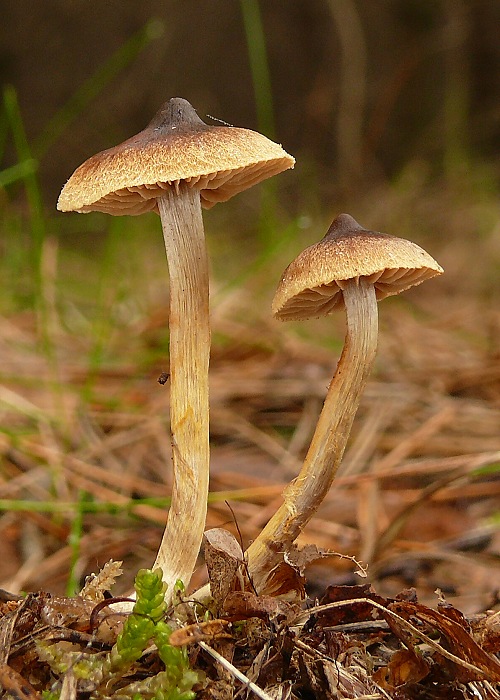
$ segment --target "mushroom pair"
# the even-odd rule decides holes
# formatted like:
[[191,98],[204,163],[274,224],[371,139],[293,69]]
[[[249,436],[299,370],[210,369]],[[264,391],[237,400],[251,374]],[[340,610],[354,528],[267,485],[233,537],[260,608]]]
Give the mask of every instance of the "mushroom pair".
[[308,451],[300,473],[285,490],[284,502],[246,552],[248,570],[256,591],[276,595],[288,593],[289,581],[282,567],[292,544],[316,511],[329,490],[341,461],[361,396],[376,355],[378,327],[377,301],[407,289],[443,272],[438,263],[419,246],[406,240],[364,229],[349,215],[341,214],[333,222],[324,238],[318,243],[304,250],[287,268],[278,287],[273,303],[273,313],[280,320],[299,320],[326,315],[336,309],[346,308],[347,330],[343,351],[329,389]]
[[174,483],[167,525],[154,565],[162,568],[168,596],[172,594],[175,582],[179,579],[187,586],[195,566],[205,526],[209,477],[209,426],[208,371],[210,347],[209,306],[209,275],[201,208],[210,208],[261,181],[294,165],[294,159],[279,146],[256,132],[228,126],[214,126],[205,124],[186,100],[174,97],[164,105],[145,129],[120,145],[97,154],[78,167],[61,191],[57,206],[59,210],[84,212],[99,211],[115,215],[138,215],[148,211],[157,211],[161,218],[170,278],[169,348],[170,362],[170,416]]
[[[198,554],[205,525],[209,476],[208,369],[210,347],[208,267],[201,212],[247,188],[294,165],[294,159],[279,146],[253,131],[224,126],[210,126],[201,121],[187,101],[176,98],[166,103],[145,130],[120,145],[93,156],[76,170],[60,193],[58,210],[79,212],[100,211],[116,215],[157,211],[161,217],[170,276],[170,349],[172,458],[174,482],[169,518],[154,566],[161,566],[170,596],[178,578],[188,585]],[[414,243],[361,228],[350,215],[343,214],[334,221],[323,240],[302,252],[286,270],[273,302],[274,315],[281,320],[302,319],[325,315],[337,308],[346,308],[347,332],[344,348],[301,472],[285,491],[284,502],[247,551],[248,569],[258,591],[279,594],[281,583],[280,567],[288,550],[317,509],[329,489],[342,458],[357,408],[375,357],[377,344],[377,300],[408,288],[442,272],[441,268],[427,253]]]

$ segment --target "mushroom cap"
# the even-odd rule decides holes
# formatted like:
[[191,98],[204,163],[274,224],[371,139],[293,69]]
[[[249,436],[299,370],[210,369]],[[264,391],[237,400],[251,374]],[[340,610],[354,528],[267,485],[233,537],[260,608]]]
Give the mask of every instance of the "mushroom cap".
[[295,161],[280,146],[260,134],[250,130],[228,126],[214,126],[205,124],[197,115],[190,103],[180,98],[174,98],[165,103],[146,128],[121,144],[94,155],[77,168],[62,190],[57,205],[58,210],[83,212],[98,211],[116,215],[137,215],[157,208],[156,199],[170,187],[178,188],[181,181],[200,190],[202,207],[210,208],[261,181],[293,166]]
[[364,229],[349,214],[341,214],[333,222],[324,238],[300,253],[284,272],[273,301],[273,313],[279,320],[300,320],[327,315],[336,309],[344,308],[342,289],[344,281],[364,277],[374,284],[377,300],[396,294],[443,272],[439,264],[425,251],[413,242],[385,234]]

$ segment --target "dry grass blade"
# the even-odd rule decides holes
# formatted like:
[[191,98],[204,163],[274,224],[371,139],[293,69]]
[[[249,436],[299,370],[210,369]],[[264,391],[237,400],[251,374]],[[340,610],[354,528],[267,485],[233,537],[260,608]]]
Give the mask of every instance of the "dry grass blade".
[[[476,468],[484,462],[476,457],[471,459],[469,463],[453,471],[452,473],[435,480],[432,484],[421,490],[419,496],[408,505],[394,518],[385,531],[379,534],[376,546],[375,555],[388,549],[394,539],[410,517],[423,503],[443,489],[450,486],[455,482],[463,478],[463,476]],[[490,496],[494,494],[489,484],[487,491]],[[461,496],[465,496],[462,489]]]

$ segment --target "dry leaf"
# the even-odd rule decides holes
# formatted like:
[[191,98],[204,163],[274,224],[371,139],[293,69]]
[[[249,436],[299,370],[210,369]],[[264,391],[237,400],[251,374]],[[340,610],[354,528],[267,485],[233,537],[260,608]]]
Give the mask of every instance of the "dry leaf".
[[298,607],[273,596],[259,595],[249,592],[233,592],[226,597],[223,609],[225,615],[233,621],[247,619],[255,617],[267,620],[274,620],[279,622],[292,619],[299,611]]
[[[354,604],[340,607],[333,607],[317,614],[318,622],[322,627],[334,627],[337,625],[361,622],[368,620],[374,620],[379,616],[372,606],[366,599],[373,600],[383,605],[387,605],[387,600],[377,595],[368,583],[354,586],[329,586],[320,601],[320,605],[325,605],[342,601],[360,599],[359,601]],[[314,608],[312,608],[310,613],[314,613]]]
[[[465,683],[475,680],[481,680],[485,679],[494,682],[500,682],[500,662],[481,648],[474,640],[468,630],[461,624],[447,615],[420,604],[402,603],[389,603],[388,608],[405,619],[413,617],[425,623],[440,634],[440,644],[445,650],[450,652],[463,661],[476,667],[480,670],[479,674],[470,669],[443,657],[441,663],[448,666],[453,663],[453,674],[459,682]],[[388,615],[387,620],[395,634],[397,627],[397,620],[390,621]],[[407,641],[408,633],[398,634],[399,638]]]
[[79,596],[71,598],[55,596],[48,598],[42,608],[40,617],[43,622],[54,627],[65,627],[77,629],[88,629],[90,617],[95,604],[89,600],[85,600]]
[[233,582],[239,567],[244,559],[243,552],[235,537],[229,532],[221,528],[213,528],[204,533],[205,544],[204,549],[204,555],[207,566],[212,596],[220,608],[226,596],[233,587]]
[[366,578],[366,568],[352,556],[341,554],[337,552],[320,548],[313,544],[308,544],[300,548],[296,544],[292,544],[290,548],[284,555],[284,561],[293,567],[302,576],[307,566],[317,560],[332,557],[337,557],[343,559],[347,559],[353,562],[357,568],[356,573],[360,576]]
[[500,611],[489,611],[471,622],[472,635],[481,648],[490,653],[500,653]]
[[409,649],[402,649],[393,654],[388,665],[380,668],[376,672],[373,676],[373,680],[385,690],[392,690],[400,686],[417,683],[427,676],[429,672],[429,665],[422,656]]

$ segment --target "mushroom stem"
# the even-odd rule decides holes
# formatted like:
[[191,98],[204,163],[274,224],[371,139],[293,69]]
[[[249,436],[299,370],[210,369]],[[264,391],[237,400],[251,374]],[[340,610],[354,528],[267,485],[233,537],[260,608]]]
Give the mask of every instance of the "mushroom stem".
[[284,502],[246,552],[249,573],[258,592],[270,594],[279,594],[282,580],[279,571],[284,555],[316,511],[329,490],[342,459],[360,399],[376,355],[378,327],[378,312],[374,286],[364,277],[341,282],[347,315],[347,331],[343,351],[329,389],[308,451],[302,468],[297,478],[288,485],[284,493]]
[[153,568],[162,567],[164,581],[168,584],[167,597],[172,594],[175,582],[180,578],[187,587],[195,566],[205,528],[209,477],[209,426],[208,371],[210,347],[208,263],[204,235],[199,191],[182,183],[175,189],[167,189],[164,196],[158,199],[158,207],[162,223],[170,278],[170,417],[172,448],[173,482],[172,498],[165,532]]

